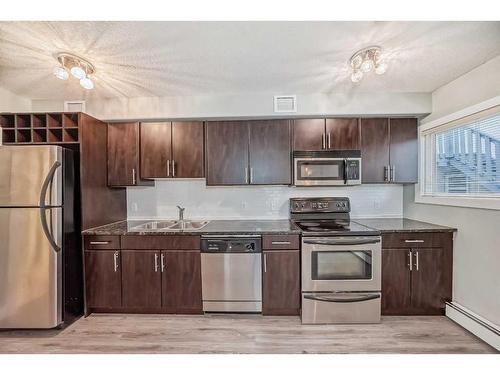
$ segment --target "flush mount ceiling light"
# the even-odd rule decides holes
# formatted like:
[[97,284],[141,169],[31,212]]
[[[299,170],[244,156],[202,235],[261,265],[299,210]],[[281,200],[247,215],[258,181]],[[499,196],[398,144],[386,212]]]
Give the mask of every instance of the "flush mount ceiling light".
[[95,73],[95,69],[93,65],[88,61],[80,57],[73,54],[67,53],[59,53],[55,56],[60,65],[54,68],[53,73],[56,77],[62,80],[67,80],[69,76],[68,70],[72,76],[79,80],[81,86],[86,89],[91,89],[95,86],[89,76]]
[[387,64],[382,56],[382,51],[381,47],[377,46],[371,46],[358,51],[350,58],[349,63],[352,70],[351,78],[352,82],[357,83],[363,78],[364,74],[368,73],[373,70],[374,70],[376,74],[380,75],[385,73],[387,69]]

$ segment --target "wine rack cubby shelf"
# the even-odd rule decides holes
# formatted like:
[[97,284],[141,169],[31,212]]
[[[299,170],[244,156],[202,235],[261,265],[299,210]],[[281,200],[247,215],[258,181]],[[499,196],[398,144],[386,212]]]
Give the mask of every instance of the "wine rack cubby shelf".
[[79,113],[68,113],[0,113],[0,126],[2,134],[2,143],[6,145],[11,144],[74,144],[79,142]]

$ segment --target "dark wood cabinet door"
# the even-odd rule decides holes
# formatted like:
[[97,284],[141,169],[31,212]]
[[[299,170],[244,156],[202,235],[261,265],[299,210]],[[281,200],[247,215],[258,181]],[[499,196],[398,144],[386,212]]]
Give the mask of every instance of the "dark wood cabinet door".
[[167,312],[182,314],[202,314],[201,275],[201,256],[199,251],[194,251],[186,250],[184,251],[166,251],[162,252],[164,267],[162,281],[162,302],[163,306]]
[[293,121],[293,149],[302,151],[313,150],[321,150],[325,148],[325,119],[301,119]]
[[290,135],[290,122],[287,120],[265,120],[261,121],[249,121],[250,139],[250,184],[282,184],[286,185],[291,184],[291,158]]
[[361,144],[362,168],[362,183],[379,183],[388,182],[388,175],[389,171],[384,169],[389,166],[389,122],[387,118],[363,118],[361,121]]
[[128,308],[139,308],[144,309],[161,307],[161,276],[160,253],[155,251],[135,250],[122,250],[122,285],[123,307]]
[[158,123],[140,123],[140,156],[141,178],[164,178],[171,177],[168,168],[168,163],[172,158],[172,126],[170,122],[162,122]]
[[452,271],[451,250],[448,251],[443,248],[430,248],[428,249],[413,249],[413,267],[411,285],[411,298],[412,312],[417,315],[437,315],[444,314],[445,306],[445,301],[451,300],[452,280]]
[[249,172],[248,153],[249,137],[248,122],[242,121],[223,121],[221,122],[208,122],[206,125],[206,169],[207,185],[244,185],[249,183]]
[[139,123],[114,123],[108,125],[107,147],[108,155],[108,186],[131,186],[136,184],[139,176],[139,162]]
[[121,276],[120,253],[118,250],[97,250],[95,251],[85,251],[86,304],[90,308],[116,308],[121,307],[122,303],[121,294]]
[[390,164],[392,169],[391,173],[392,177],[391,182],[400,183],[416,183],[418,178],[418,138],[417,119],[413,118],[395,118],[390,120]]
[[172,122],[172,165],[171,169],[172,177],[185,178],[199,178],[204,177],[204,129],[203,122]]
[[360,150],[360,133],[359,118],[331,118],[326,120],[327,148],[333,150]]
[[298,315],[300,307],[300,251],[296,250],[280,250],[276,251],[263,251],[263,262],[262,311],[263,315]]
[[382,249],[382,304],[381,309],[383,315],[404,315],[410,312],[411,297],[410,299],[411,272],[409,268],[410,257],[410,249]]

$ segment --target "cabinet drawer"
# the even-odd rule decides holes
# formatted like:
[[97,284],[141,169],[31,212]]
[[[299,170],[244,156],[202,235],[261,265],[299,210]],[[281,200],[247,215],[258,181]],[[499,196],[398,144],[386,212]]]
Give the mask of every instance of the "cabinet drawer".
[[84,235],[84,248],[87,250],[97,250],[104,249],[102,250],[113,249],[120,249],[120,236],[108,235]]
[[262,238],[262,246],[264,250],[296,250],[300,248],[299,235],[264,235]]
[[382,248],[422,248],[445,247],[452,239],[452,233],[421,233],[387,233],[382,235]]
[[127,235],[121,237],[121,241],[122,249],[129,249],[138,250],[142,249],[153,250],[200,250],[200,236],[193,236],[159,235]]

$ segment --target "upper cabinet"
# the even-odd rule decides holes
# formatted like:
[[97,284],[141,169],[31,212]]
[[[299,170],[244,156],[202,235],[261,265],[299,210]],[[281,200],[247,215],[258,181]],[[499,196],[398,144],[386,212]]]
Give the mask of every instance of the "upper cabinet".
[[200,178],[204,177],[204,163],[203,159],[204,151],[204,139],[203,122],[163,122],[159,123],[141,123],[140,128],[141,137],[140,146],[141,177],[146,178]]
[[325,119],[302,119],[293,121],[293,149],[299,151],[313,151],[325,149]]
[[281,184],[291,184],[291,178],[290,122],[286,120],[265,120],[261,121],[233,121],[209,122],[206,126],[206,149],[207,185]]
[[145,181],[141,179],[139,157],[139,141],[140,137],[139,128],[139,123],[134,122],[132,123],[114,123],[108,124],[107,144],[108,160],[108,185],[113,187],[128,186],[153,185],[155,181]]
[[301,151],[336,150],[359,150],[360,146],[360,130],[358,118],[330,118],[326,119],[308,119],[294,120],[293,129],[293,144],[294,150]]
[[363,118],[361,121],[361,143],[362,167],[362,183],[385,183],[389,182],[398,183],[417,183],[418,148],[417,137],[417,119],[413,118]]

